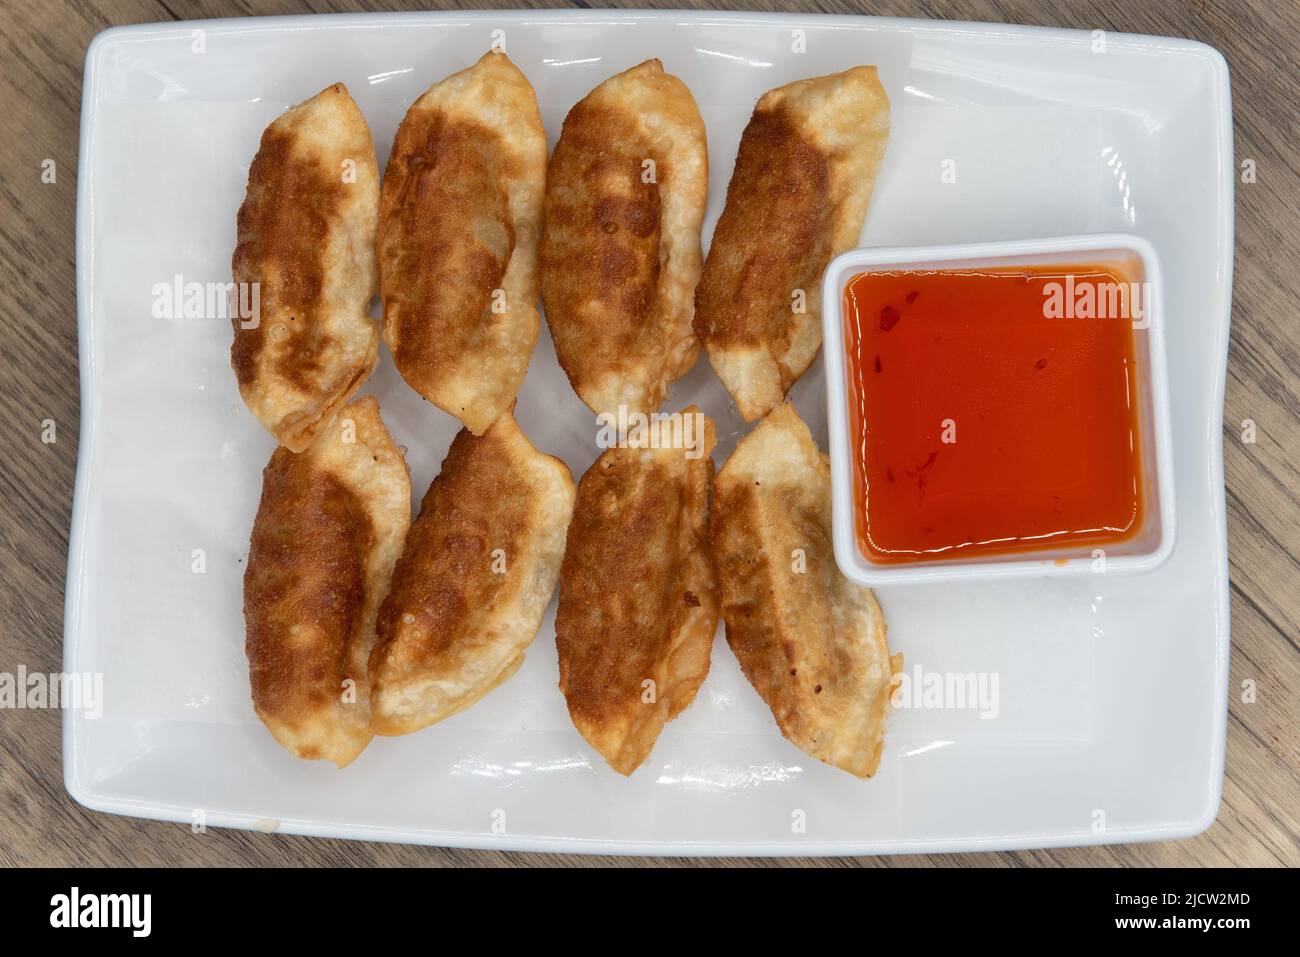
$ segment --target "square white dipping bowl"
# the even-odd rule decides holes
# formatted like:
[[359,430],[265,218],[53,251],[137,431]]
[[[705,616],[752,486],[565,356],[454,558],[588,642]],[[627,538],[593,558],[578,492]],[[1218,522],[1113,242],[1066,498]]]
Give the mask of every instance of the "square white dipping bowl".
[[[1154,249],[1144,238],[1125,234],[1096,234],[1043,239],[938,246],[866,248],[848,251],[831,261],[823,277],[822,299],[832,486],[834,550],[838,566],[853,581],[868,586],[1024,577],[1143,573],[1159,566],[1172,552],[1175,530],[1174,486],[1167,387],[1160,268]],[[864,272],[974,269],[1104,263],[1119,265],[1131,280],[1144,284],[1145,314],[1134,326],[1138,392],[1139,466],[1141,471],[1142,525],[1128,540],[1104,546],[1078,545],[999,555],[981,555],[894,564],[873,562],[858,545],[849,391],[850,374],[845,337],[843,305],[846,285],[855,276]]]

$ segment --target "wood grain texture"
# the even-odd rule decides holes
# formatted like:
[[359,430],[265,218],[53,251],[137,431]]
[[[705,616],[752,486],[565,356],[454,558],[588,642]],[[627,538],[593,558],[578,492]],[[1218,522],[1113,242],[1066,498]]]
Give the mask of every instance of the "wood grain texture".
[[[1294,320],[1300,295],[1300,176],[1295,145],[1300,139],[1300,5],[1269,0],[1167,2],[1163,0],[918,0],[912,3],[753,0],[707,4],[638,0],[626,6],[722,8],[893,15],[1005,22],[1180,36],[1203,40],[1225,53],[1232,71],[1237,160],[1255,159],[1259,181],[1237,186],[1236,269],[1224,433],[1231,573],[1232,657],[1226,779],[1222,809],[1211,830],[1189,841],[1017,853],[822,860],[821,866],[993,865],[997,866],[1300,865],[1300,776],[1296,730],[1300,722],[1300,473],[1300,324]],[[74,258],[75,189],[83,58],[92,35],[114,24],[246,15],[471,6],[462,3],[232,0],[69,0],[8,2],[0,45],[0,215],[0,448],[0,671],[55,670],[60,666],[66,549],[77,448],[78,398]],[[0,865],[426,865],[501,866],[567,863],[633,865],[668,861],[448,850],[213,830],[194,836],[185,825],[142,822],[87,812],[62,789],[59,712],[0,710]],[[57,183],[41,183],[41,163],[48,158],[57,163]],[[1250,678],[1258,687],[1255,704],[1241,702],[1241,683]],[[42,443],[42,420],[57,422],[57,442]],[[1257,442],[1242,442],[1242,421],[1256,422]],[[568,6],[518,1],[473,6]]]

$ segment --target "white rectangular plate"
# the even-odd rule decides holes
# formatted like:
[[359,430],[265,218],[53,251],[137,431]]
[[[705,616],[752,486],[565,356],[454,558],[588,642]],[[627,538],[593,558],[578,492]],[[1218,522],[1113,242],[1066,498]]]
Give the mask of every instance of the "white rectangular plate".
[[[1215,50],[1187,41],[998,26],[836,17],[694,13],[530,12],[387,15],[221,21],[112,29],[93,42],[86,61],[78,214],[78,281],[82,407],[81,442],[68,575],[64,670],[103,673],[103,717],[65,711],[65,785],[80,803],[114,813],[320,835],[464,846],[600,852],[728,854],[848,854],[1035,847],[1180,837],[1205,829],[1217,813],[1223,765],[1229,630],[1221,430],[1231,279],[1233,168],[1227,67]],[[280,111],[336,81],[346,82],[371,124],[381,165],[406,106],[431,83],[474,62],[497,32],[535,87],[552,144],[568,108],[605,77],[654,56],[692,88],[707,124],[712,165],[705,242],[721,208],[741,131],[762,91],[807,76],[876,63],[893,105],[893,132],[861,243],[917,245],[1122,230],[1147,237],[1164,263],[1179,537],[1171,560],[1153,575],[880,589],[893,648],[906,656],[908,673],[996,676],[997,710],[908,708],[894,713],[879,774],[863,782],[811,760],[785,742],[720,636],[698,701],[665,731],[649,760],[630,780],[611,772],[572,729],[557,684],[552,608],[519,674],[468,711],[413,736],[378,740],[347,770],[291,758],[253,717],[242,645],[241,581],[262,470],[274,443],[242,405],[228,359],[230,328],[224,320],[154,318],[155,284],[228,281],[236,214],[261,131]],[[536,446],[564,457],[577,477],[596,459],[595,422],[563,378],[544,332],[519,402],[519,421]],[[435,474],[456,424],[406,387],[386,354],[368,386],[409,460],[417,501]],[[705,359],[677,387],[668,409],[695,400],[718,422],[720,464],[746,430]],[[825,448],[824,378],[820,360],[792,391],[795,402]]]

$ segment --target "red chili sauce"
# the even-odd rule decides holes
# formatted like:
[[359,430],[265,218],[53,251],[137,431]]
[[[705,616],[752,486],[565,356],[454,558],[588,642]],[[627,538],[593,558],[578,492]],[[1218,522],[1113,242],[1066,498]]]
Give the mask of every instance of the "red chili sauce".
[[904,563],[1119,543],[1137,533],[1143,521],[1134,327],[1130,317],[1099,317],[1074,298],[1052,295],[1063,286],[1072,296],[1092,282],[1102,295],[1106,284],[1123,284],[1134,295],[1129,279],[1109,264],[996,269],[876,272],[854,276],[845,289],[845,318],[858,540],[865,557],[876,563]]

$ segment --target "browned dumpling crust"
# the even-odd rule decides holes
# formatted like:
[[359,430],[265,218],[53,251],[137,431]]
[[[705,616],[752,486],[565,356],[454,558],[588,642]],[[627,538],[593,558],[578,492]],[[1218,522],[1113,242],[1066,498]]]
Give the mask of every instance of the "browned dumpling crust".
[[612,448],[602,454],[581,479],[561,573],[561,591],[556,626],[561,688],[575,727],[616,772],[629,775],[648,757],[664,725],[691,704],[707,673],[719,614],[707,539],[708,509],[713,466],[709,456],[715,444],[713,424],[693,406],[682,412],[699,416],[699,457],[690,457],[684,448]]
[[745,420],[759,419],[782,402],[787,391],[812,363],[821,345],[821,276],[832,257],[856,245],[889,135],[889,104],[874,67],[860,66],[837,74],[799,81],[767,92],[760,99],[743,134],[723,211],[714,233],[695,299],[695,331]]
[[384,337],[401,375],[415,390],[479,435],[510,409],[523,382],[541,325],[537,309],[537,256],[546,173],[546,140],[532,85],[503,52],[489,51],[473,66],[434,85],[412,105],[397,132],[386,169],[381,202],[379,252]]
[[254,708],[279,743],[301,758],[331,760],[341,768],[354,760],[372,738],[368,662],[375,643],[377,614],[410,523],[410,487],[406,463],[381,420],[377,400],[367,396],[347,406],[307,450],[296,454],[279,447],[264,470],[262,496],[253,529],[244,585],[247,654]]
[[339,82],[284,113],[266,129],[249,171],[247,193],[237,217],[237,243],[232,262],[234,283],[244,285],[244,305],[252,305],[252,284],[257,284],[257,315],[233,315],[232,363],[245,404],[282,445],[297,453],[308,447],[367,379],[377,362],[379,331],[366,309],[378,286],[374,250],[378,214],[379,176],[369,127],[345,86]]
[[717,570],[727,640],[748,679],[771,710],[784,737],[811,756],[863,778],[873,775],[880,761],[893,674],[902,667],[902,656],[890,657],[883,614],[871,590],[848,581],[838,569],[833,555],[829,464],[791,404],[780,405],[742,441],[716,477],[710,539]]
[[682,80],[665,72],[659,60],[649,60],[600,84],[569,112],[550,162],[541,255],[541,292],[558,360],[578,395],[595,413],[617,413],[620,404],[633,413],[657,411],[672,382],[693,367],[700,350],[692,329],[693,293],[701,272],[700,228],[707,196],[708,162],[705,129],[694,99]]
[[510,414],[505,414],[480,437],[463,428],[454,441],[412,527],[378,620],[379,642],[372,657],[374,727],[378,734],[395,735],[416,731],[468,707],[517,671],[535,636],[555,588],[576,491],[571,474],[563,461],[535,450]]

